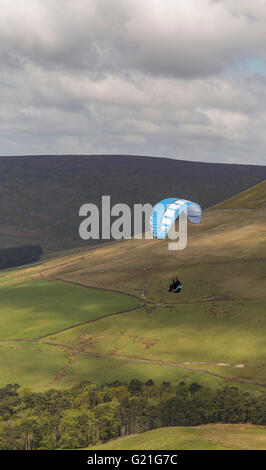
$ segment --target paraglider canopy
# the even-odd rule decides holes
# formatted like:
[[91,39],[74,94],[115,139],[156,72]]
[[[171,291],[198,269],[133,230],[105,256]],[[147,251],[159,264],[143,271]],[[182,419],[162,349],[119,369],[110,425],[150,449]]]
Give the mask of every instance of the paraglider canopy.
[[153,210],[150,221],[151,230],[154,236],[159,239],[165,239],[170,229],[177,219],[181,213],[186,211],[188,219],[193,223],[200,223],[202,214],[202,211],[200,205],[194,202],[178,198],[168,198],[163,200],[156,204]]

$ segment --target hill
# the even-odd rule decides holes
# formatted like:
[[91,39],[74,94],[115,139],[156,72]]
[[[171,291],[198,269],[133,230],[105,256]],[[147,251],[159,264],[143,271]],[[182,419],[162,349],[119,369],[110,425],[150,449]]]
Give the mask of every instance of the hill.
[[[1,333],[0,344],[3,360],[0,367],[2,384],[17,382],[23,385],[45,388],[52,383],[54,387],[66,387],[86,379],[96,383],[136,378],[159,381],[168,380],[175,384],[182,380],[199,382],[213,387],[232,382],[251,391],[266,387],[265,346],[266,323],[265,312],[266,249],[265,238],[266,207],[256,209],[209,209],[204,211],[201,225],[189,225],[188,246],[184,251],[168,251],[167,240],[126,240],[67,254],[35,266],[0,273],[0,290],[3,301],[0,322]],[[180,295],[169,294],[168,288],[172,275],[177,273],[184,286]]]
[[239,209],[243,208],[252,209],[256,209],[261,208],[266,206],[266,179],[260,183],[222,202],[216,205],[215,208],[226,209]]
[[201,163],[162,158],[127,156],[73,156],[50,156],[0,157],[0,248],[22,244],[40,244],[46,250],[56,251],[88,245],[80,240],[78,230],[80,222],[79,209],[84,203],[91,202],[100,205],[102,195],[110,195],[112,203],[123,202],[130,205],[149,202],[153,204],[170,195],[179,196],[185,195],[187,199],[196,200],[205,208],[215,204],[257,183],[266,178],[266,167],[259,166]]
[[101,451],[110,450],[188,450],[266,450],[266,427],[247,425],[215,424],[217,425],[208,425],[193,427],[177,427],[163,428],[114,440],[103,444],[88,448],[90,450],[97,450]]

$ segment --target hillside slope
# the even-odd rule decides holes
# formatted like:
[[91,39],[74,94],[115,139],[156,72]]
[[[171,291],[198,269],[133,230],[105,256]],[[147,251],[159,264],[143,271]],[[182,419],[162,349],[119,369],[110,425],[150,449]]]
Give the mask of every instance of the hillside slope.
[[[112,243],[65,256],[36,266],[0,273],[2,299],[6,288],[14,292],[8,301],[9,323],[2,316],[0,327],[5,334],[1,341],[0,348],[6,359],[2,365],[2,380],[10,382],[12,358],[24,357],[23,364],[16,362],[23,385],[26,381],[33,350],[46,359],[45,376],[50,375],[53,386],[65,386],[86,379],[96,382],[130,379],[135,376],[142,379],[167,380],[177,384],[179,380],[193,380],[213,386],[232,381],[238,385],[245,384],[251,389],[266,386],[265,346],[266,324],[265,308],[266,298],[265,286],[266,276],[266,207],[256,209],[209,209],[204,211],[201,225],[189,224],[188,245],[184,251],[168,251],[168,240],[130,240]],[[177,295],[167,292],[171,277],[176,273],[184,284],[181,293]],[[40,369],[34,366],[27,384],[34,383],[34,374],[38,374],[38,384],[46,387],[48,382],[42,383],[40,379]],[[129,295],[114,298],[114,308],[110,311],[110,290]],[[20,315],[26,329],[12,333]],[[47,290],[52,291],[56,301],[46,302]],[[64,296],[63,284],[68,289],[73,291],[73,296]],[[98,288],[101,296],[96,296],[91,287]],[[24,289],[32,289],[31,295],[24,296]],[[63,312],[68,316],[66,329]],[[56,363],[59,368],[57,374],[53,373]],[[38,332],[45,327],[45,335]]]
[[88,245],[79,238],[78,228],[80,223],[79,208],[86,202],[96,203],[99,208],[102,195],[110,195],[112,204],[119,202],[129,204],[149,202],[153,204],[170,195],[198,201],[204,207],[209,207],[257,183],[266,178],[266,167],[259,166],[201,163],[162,158],[123,156],[30,156],[26,157],[0,157],[0,247],[25,243],[25,239],[40,244],[46,249],[53,251]]
[[175,427],[158,429],[135,435],[117,439],[106,443],[88,449],[101,451],[110,450],[191,450],[266,450],[266,428],[261,426],[243,425],[217,424],[219,425],[209,425],[194,427]]

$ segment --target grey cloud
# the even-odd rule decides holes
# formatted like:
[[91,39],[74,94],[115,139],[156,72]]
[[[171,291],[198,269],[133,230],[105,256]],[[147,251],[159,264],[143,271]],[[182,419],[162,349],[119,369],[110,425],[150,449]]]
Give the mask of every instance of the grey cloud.
[[149,0],[140,3],[135,0],[29,0],[1,0],[0,7],[0,150],[0,154],[91,153],[131,153],[166,156],[196,160],[265,163],[266,79],[263,75],[236,72],[233,61],[254,56],[265,57],[266,23],[266,6],[264,1],[226,0]]
[[134,0],[52,0],[44,2],[33,0],[8,2],[3,0],[0,8],[2,26],[0,31],[1,49],[9,52],[6,60],[23,59],[47,67],[56,67],[66,69],[86,69],[97,76],[109,73],[137,71],[159,76],[188,77],[206,76],[218,73],[240,56],[254,53],[265,54],[263,42],[266,38],[266,16],[256,16],[256,25],[247,20],[247,14],[251,13],[244,5],[232,8],[228,2],[215,2],[208,0],[189,0],[169,1],[148,0],[139,3]]

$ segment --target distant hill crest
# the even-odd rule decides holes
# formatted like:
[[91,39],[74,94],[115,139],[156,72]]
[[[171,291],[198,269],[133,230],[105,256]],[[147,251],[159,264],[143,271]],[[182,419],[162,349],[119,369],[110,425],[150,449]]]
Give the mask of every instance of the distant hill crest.
[[220,203],[214,206],[214,208],[223,209],[256,209],[266,207],[266,179],[258,184]]
[[0,158],[0,249],[15,244],[40,244],[45,250],[56,251],[95,244],[95,240],[82,241],[78,231],[80,223],[79,210],[84,203],[92,203],[100,207],[102,195],[110,195],[112,206],[117,203],[126,203],[132,208],[134,204],[143,203],[155,204],[160,200],[170,197],[178,197],[197,202],[203,209],[217,204],[266,179],[266,166],[243,165],[194,162],[155,157],[111,156],[48,156],[4,157]]

